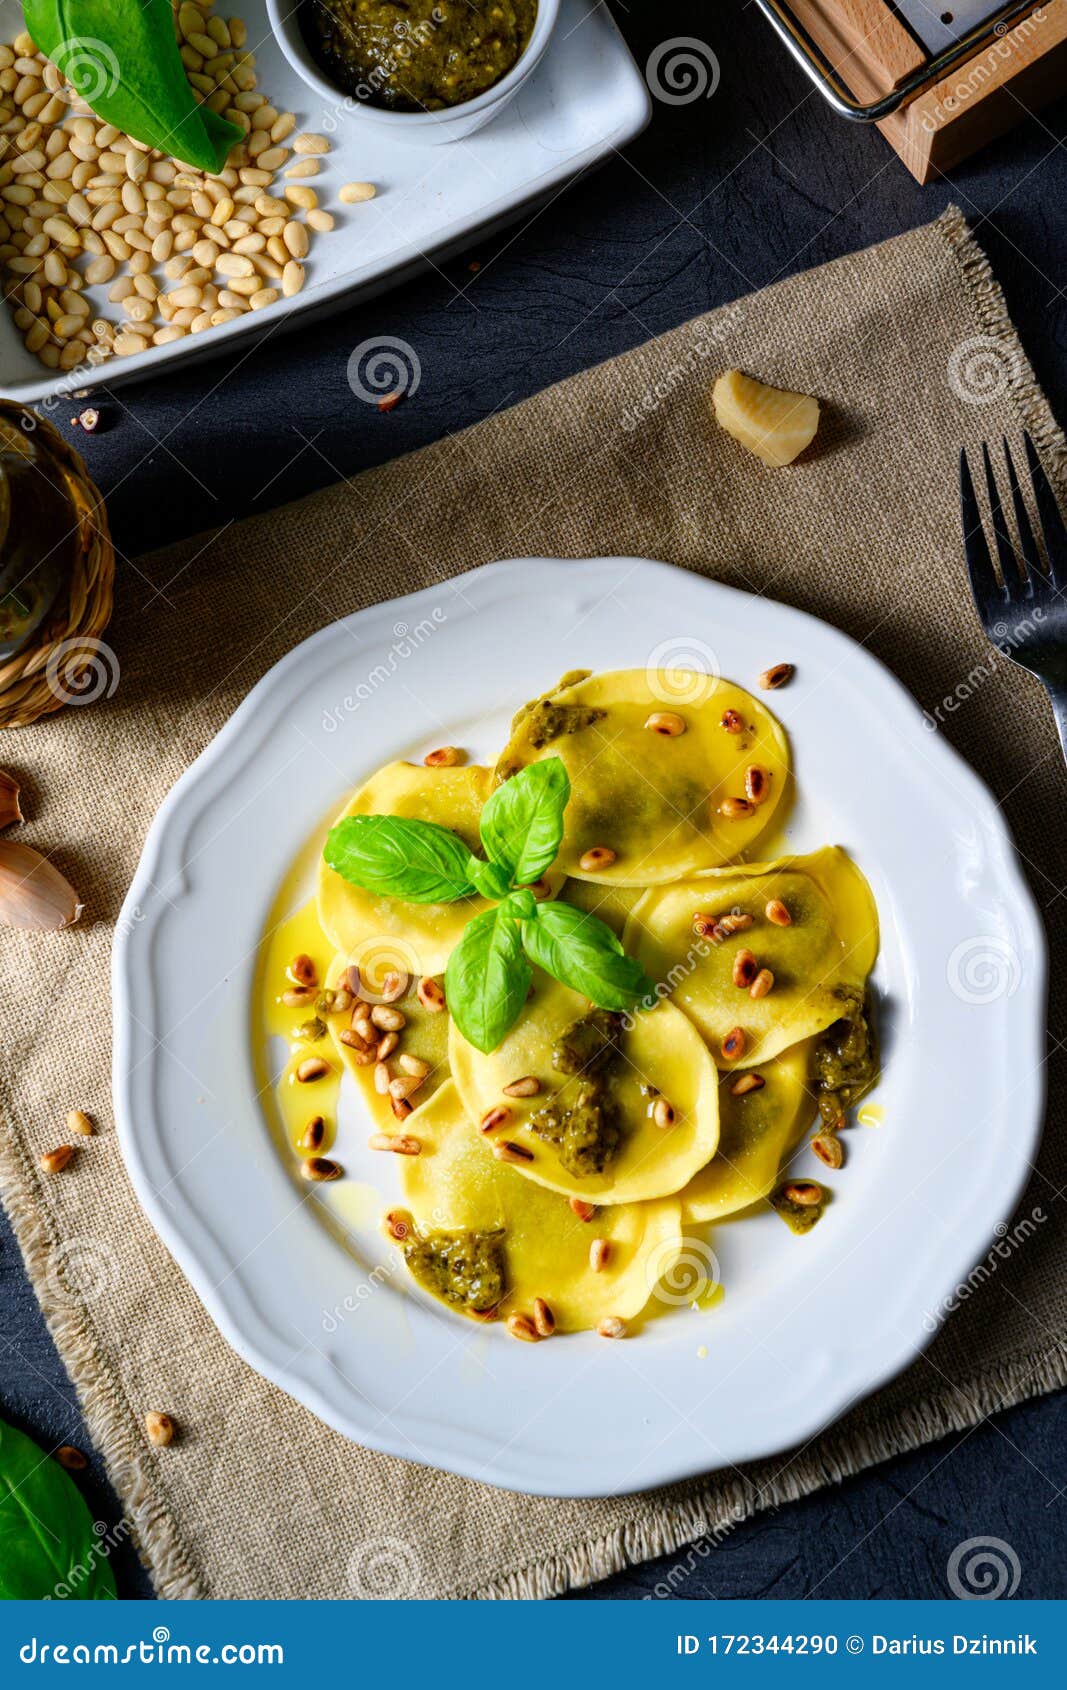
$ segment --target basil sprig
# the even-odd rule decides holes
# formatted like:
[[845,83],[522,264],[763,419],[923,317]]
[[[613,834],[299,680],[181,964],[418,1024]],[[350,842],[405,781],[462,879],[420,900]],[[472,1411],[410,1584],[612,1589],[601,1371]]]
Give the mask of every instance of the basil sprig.
[[231,148],[244,138],[240,128],[195,99],[176,41],[171,0],[139,0],[133,5],[120,0],[22,0],[26,27],[40,51],[52,61],[98,117],[140,142],[212,174],[224,169]]
[[467,1041],[485,1054],[496,1048],[517,1019],[528,994],[532,963],[603,1008],[622,1012],[632,1008],[655,989],[636,960],[626,955],[615,933],[600,919],[561,902],[538,902],[528,886],[543,876],[559,852],[570,785],[563,761],[553,756],[524,768],[497,789],[483,807],[479,827],[485,858],[475,856],[453,832],[435,823],[382,815],[347,816],[328,833],[324,859],[342,878],[373,893],[417,903],[452,902],[477,893],[493,902],[469,921],[447,964],[445,983],[449,1010]]

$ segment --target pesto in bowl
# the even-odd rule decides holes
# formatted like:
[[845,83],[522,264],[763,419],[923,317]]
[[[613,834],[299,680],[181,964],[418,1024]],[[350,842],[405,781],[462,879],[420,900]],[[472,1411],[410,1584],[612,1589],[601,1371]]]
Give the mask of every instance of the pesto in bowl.
[[339,88],[360,101],[394,112],[433,112],[460,105],[490,90],[512,70],[530,41],[538,11],[538,0],[304,0],[300,14],[301,29],[315,62]]

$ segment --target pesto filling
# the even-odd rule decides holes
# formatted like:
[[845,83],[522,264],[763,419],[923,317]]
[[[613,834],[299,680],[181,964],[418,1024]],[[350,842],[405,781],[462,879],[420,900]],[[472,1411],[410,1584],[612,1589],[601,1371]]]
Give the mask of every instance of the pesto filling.
[[575,1093],[565,1102],[559,1095],[530,1116],[530,1129],[556,1150],[561,1165],[578,1179],[602,1173],[617,1152],[621,1135],[611,1076],[620,1059],[619,1040],[623,1018],[599,1008],[572,1023],[554,1044],[552,1055],[554,1069],[565,1076],[581,1078]]
[[805,1234],[815,1226],[825,1212],[831,1194],[824,1188],[820,1187],[822,1195],[818,1202],[806,1204],[797,1203],[788,1194],[789,1188],[788,1184],[771,1193],[768,1201],[794,1234]]
[[861,993],[841,987],[839,994],[842,1000],[843,1014],[822,1035],[813,1054],[812,1078],[821,1118],[828,1125],[840,1124],[845,1114],[877,1081],[879,1070],[877,1042],[871,1016],[870,1000]]
[[412,1275],[424,1288],[455,1307],[474,1313],[488,1313],[503,1300],[507,1289],[506,1261],[503,1231],[485,1233],[467,1231],[455,1233],[412,1234],[403,1245],[404,1259]]

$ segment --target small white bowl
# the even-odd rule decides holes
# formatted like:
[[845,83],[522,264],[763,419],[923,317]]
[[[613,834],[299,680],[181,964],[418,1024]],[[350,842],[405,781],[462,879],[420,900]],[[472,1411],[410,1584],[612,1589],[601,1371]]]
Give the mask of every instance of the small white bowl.
[[521,89],[542,58],[558,17],[560,0],[538,0],[537,14],[529,42],[510,72],[481,94],[458,105],[431,112],[400,112],[388,110],[348,94],[326,77],[309,50],[299,22],[300,7],[291,0],[266,0],[270,22],[284,54],[296,72],[324,101],[323,123],[331,117],[376,124],[399,142],[437,144],[464,139],[497,115]]

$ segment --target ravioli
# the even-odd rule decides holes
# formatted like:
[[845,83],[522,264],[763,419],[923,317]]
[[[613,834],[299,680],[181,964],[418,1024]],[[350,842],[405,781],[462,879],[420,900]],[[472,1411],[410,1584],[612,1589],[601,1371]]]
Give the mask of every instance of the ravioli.
[[584,880],[571,878],[566,881],[560,895],[563,900],[574,905],[584,912],[596,916],[621,938],[627,921],[646,888],[639,886],[600,884]]
[[[403,1013],[407,1023],[399,1033],[396,1055],[409,1055],[429,1064],[429,1071],[412,1100],[413,1105],[427,1101],[449,1077],[447,1048],[449,1018],[446,1012],[431,1012],[418,1000],[414,978],[406,994],[390,1005]],[[375,1124],[384,1130],[395,1130],[397,1125],[389,1097],[376,1091],[374,1065],[357,1063],[354,1048],[342,1042],[340,1034],[350,1026],[352,1010],[327,1015],[326,1020],[337,1053],[356,1081]],[[327,988],[335,988],[345,965],[344,957],[337,956],[330,965],[326,979]],[[394,1077],[402,1074],[394,1057],[390,1057],[389,1066]]]
[[814,1040],[804,1040],[751,1072],[763,1079],[764,1085],[741,1096],[732,1095],[735,1074],[725,1074],[720,1084],[720,1140],[716,1155],[680,1193],[684,1221],[691,1224],[718,1221],[764,1198],[774,1187],[782,1164],[792,1152],[816,1114],[816,1104],[807,1084]]
[[[450,904],[418,904],[365,891],[343,879],[320,858],[317,894],[320,923],[333,948],[380,980],[392,968],[417,976],[441,974],[467,922],[489,904],[477,894]],[[482,808],[494,785],[491,770],[477,765],[431,768],[398,761],[381,768],[354,796],[333,824],[351,815],[385,814],[437,823],[455,832],[473,852],[479,849],[478,823]]]
[[[634,886],[660,884],[730,861],[748,851],[774,818],[789,779],[789,753],[785,733],[774,717],[750,693],[728,682],[692,671],[635,669],[591,676],[581,672],[565,677],[558,688],[525,706],[514,719],[511,736],[496,769],[501,780],[542,757],[559,756],[566,766],[572,788],[558,865],[570,875],[599,883]],[[720,804],[746,799],[746,771],[753,768],[763,772],[765,796],[741,815],[723,815]],[[681,720],[685,730],[672,737],[647,727],[650,718],[665,715]],[[615,853],[611,863],[582,867],[582,858],[595,847]]]
[[[536,1297],[547,1301],[559,1331],[586,1329],[610,1314],[629,1320],[641,1312],[661,1276],[672,1268],[682,1248],[680,1205],[676,1199],[599,1208],[587,1223],[578,1219],[564,1197],[528,1181],[516,1168],[487,1155],[466,1115],[455,1086],[448,1081],[405,1122],[405,1132],[418,1137],[422,1147],[418,1157],[398,1157],[403,1197],[417,1234],[430,1241],[465,1232],[499,1239],[503,1255],[505,1295],[497,1313],[529,1312]],[[599,1238],[610,1245],[603,1268],[593,1272],[589,1246]],[[457,1302],[441,1297],[451,1311]]]
[[[678,1192],[713,1155],[719,1139],[717,1073],[704,1042],[686,1016],[669,1002],[623,1019],[617,1055],[606,1080],[618,1136],[617,1147],[599,1170],[578,1172],[563,1163],[559,1144],[535,1129],[537,1119],[549,1110],[574,1111],[593,1067],[568,1075],[554,1066],[554,1050],[590,1013],[587,999],[535,969],[533,993],[515,1025],[497,1048],[486,1056],[469,1044],[453,1023],[448,1046],[451,1070],[483,1155],[491,1158],[495,1144],[511,1141],[533,1158],[518,1165],[520,1176],[561,1193],[606,1205],[657,1198]],[[503,1088],[527,1076],[539,1081],[539,1093],[531,1097],[509,1097]],[[488,1112],[503,1105],[510,1112],[503,1124],[488,1134],[479,1133],[479,1125]],[[675,1114],[672,1126],[660,1126],[655,1119],[656,1104],[666,1101]]]
[[[864,876],[840,847],[825,847],[811,854],[711,872],[647,892],[635,908],[623,934],[626,951],[636,956],[652,979],[670,986],[672,999],[691,1018],[721,1064],[735,1069],[765,1062],[798,1041],[824,1030],[843,1014],[843,1006],[864,983],[878,952],[878,918],[873,898]],[[773,987],[766,996],[755,998],[732,978],[739,951],[751,951],[759,967],[773,973]],[[694,915],[702,916],[707,926],[723,917],[753,918],[750,927],[716,941],[714,936],[701,937],[694,929]],[[765,912],[770,901],[781,900],[792,918],[787,926],[774,925]],[[737,1027],[743,1032],[743,1047],[732,1061],[723,1052],[723,1041]]]

